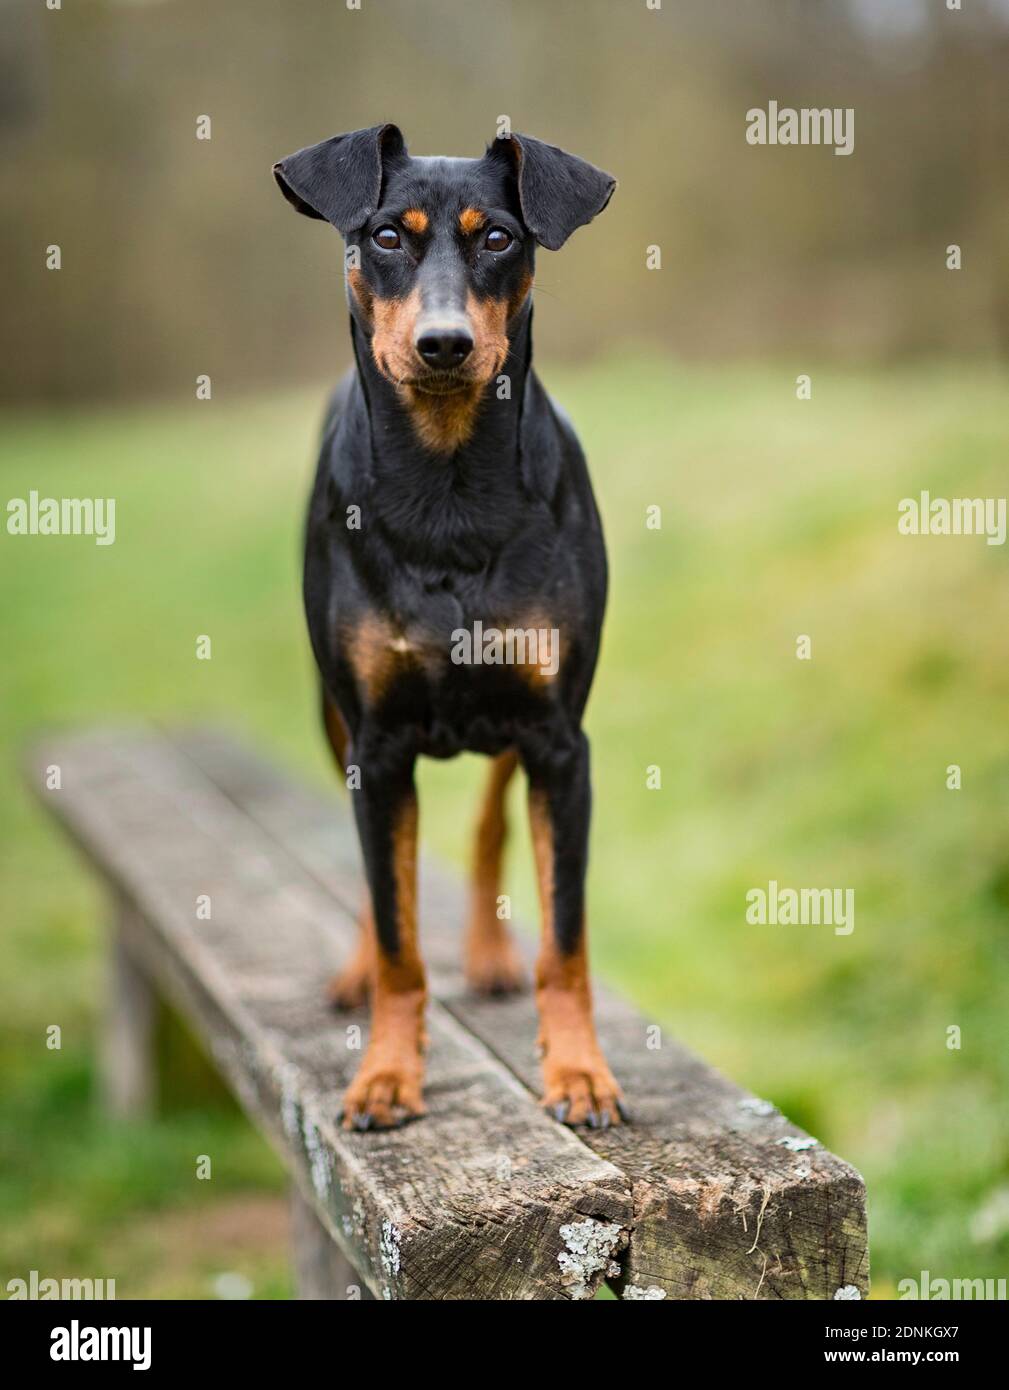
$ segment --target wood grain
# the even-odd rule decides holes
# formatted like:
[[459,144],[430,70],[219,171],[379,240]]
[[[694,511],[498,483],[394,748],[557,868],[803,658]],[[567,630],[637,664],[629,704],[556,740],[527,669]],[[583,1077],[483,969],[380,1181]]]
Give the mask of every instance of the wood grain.
[[[847,1297],[867,1294],[868,1256],[864,1183],[857,1172],[787,1120],[773,1107],[727,1080],[609,990],[595,986],[600,1037],[611,1065],[625,1090],[635,1122],[631,1128],[585,1133],[584,1142],[626,1176],[633,1197],[634,1219],[614,1289],[629,1299],[833,1299],[841,1289]],[[356,837],[345,799],[306,788],[218,731],[196,730],[174,736],[176,744],[243,811],[288,850],[345,911],[355,911],[362,891]],[[537,1024],[530,996],[485,1000],[468,993],[461,974],[461,933],[465,915],[464,890],[457,880],[427,860],[421,870],[421,944],[434,998],[536,1095],[540,1072],[533,1047]],[[531,961],[534,937],[528,932],[523,949]]]
[[[30,754],[28,777],[45,805],[71,832],[89,860],[134,909],[121,917],[122,947],[192,1024],[244,1106],[271,1139],[322,1223],[376,1297],[392,1299],[568,1299],[592,1296],[611,1262],[571,1264],[572,1228],[617,1253],[632,1219],[628,1183],[618,1170],[540,1112],[528,1092],[502,1063],[437,1001],[430,1006],[429,1115],[423,1122],[390,1133],[346,1134],[336,1123],[340,1094],[359,1061],[365,1019],[340,1020],[325,1006],[324,984],[355,937],[353,919],[277,836],[271,836],[163,736],[141,728],[51,738]],[[61,789],[45,790],[44,769],[56,763],[61,768]],[[210,896],[211,920],[197,919],[197,898]]]

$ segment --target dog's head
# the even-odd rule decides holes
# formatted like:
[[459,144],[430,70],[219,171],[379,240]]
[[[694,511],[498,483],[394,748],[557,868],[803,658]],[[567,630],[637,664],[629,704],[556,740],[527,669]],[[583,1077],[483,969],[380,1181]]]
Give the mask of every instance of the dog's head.
[[508,350],[508,328],[523,310],[532,286],[535,244],[554,250],[605,207],[616,184],[613,178],[583,160],[533,138],[520,134],[494,140],[480,159],[410,157],[398,127],[387,124],[334,137],[289,156],[274,166],[275,177],[286,198],[301,213],[331,222],[347,239],[348,289],[354,317],[369,336],[375,362],[384,376],[410,395],[442,396],[479,391],[503,369]]

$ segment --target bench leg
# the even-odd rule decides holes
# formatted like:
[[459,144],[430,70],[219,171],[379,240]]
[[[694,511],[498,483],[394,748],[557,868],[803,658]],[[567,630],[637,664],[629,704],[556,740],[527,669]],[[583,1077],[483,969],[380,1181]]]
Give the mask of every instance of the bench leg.
[[101,1053],[101,1080],[103,1103],[110,1113],[121,1118],[142,1118],[151,1112],[155,1094],[155,1069],[153,1051],[153,1033],[156,1014],[156,995],[127,945],[128,928],[136,910],[120,899],[116,904],[109,954],[107,993]]
[[373,1296],[362,1279],[318,1219],[311,1205],[305,1201],[296,1185],[292,1184],[290,1201],[292,1261],[298,1298],[302,1300],[355,1301],[372,1300]]

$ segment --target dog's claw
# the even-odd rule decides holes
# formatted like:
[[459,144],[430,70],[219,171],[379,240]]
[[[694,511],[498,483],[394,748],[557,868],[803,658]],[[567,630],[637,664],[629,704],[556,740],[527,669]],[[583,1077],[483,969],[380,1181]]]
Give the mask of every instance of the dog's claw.
[[616,1098],[615,1102],[618,1113],[622,1121],[628,1124],[632,1123],[632,1119],[630,1111],[624,1101],[620,1098]]
[[[388,1065],[369,1063],[367,1057],[343,1098],[344,1130],[363,1132],[399,1128],[410,1119],[424,1113],[422,1094],[422,1068],[412,1059],[409,1066]],[[411,1051],[420,1044],[417,1038],[412,1044]]]
[[573,1049],[569,1046],[560,1054],[552,1048],[548,1036],[546,1057],[543,1064],[544,1095],[543,1102],[546,1109],[570,1128],[584,1127],[595,1131],[621,1124],[622,1113],[618,1106],[619,1088],[602,1055],[594,1043],[586,1043],[583,1048]]

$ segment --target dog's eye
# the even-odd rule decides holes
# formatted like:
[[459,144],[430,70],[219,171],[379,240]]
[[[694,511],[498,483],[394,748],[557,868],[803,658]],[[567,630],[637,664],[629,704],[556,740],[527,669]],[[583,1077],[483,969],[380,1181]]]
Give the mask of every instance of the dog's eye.
[[512,235],[502,227],[493,227],[487,233],[485,240],[485,247],[494,252],[501,252],[509,248],[513,241]]
[[393,250],[400,247],[400,238],[396,229],[391,226],[384,226],[373,232],[373,242],[383,250]]

